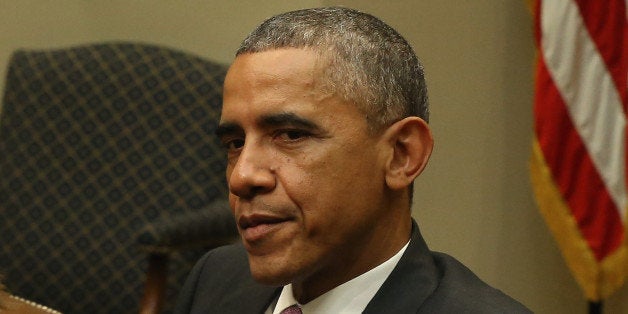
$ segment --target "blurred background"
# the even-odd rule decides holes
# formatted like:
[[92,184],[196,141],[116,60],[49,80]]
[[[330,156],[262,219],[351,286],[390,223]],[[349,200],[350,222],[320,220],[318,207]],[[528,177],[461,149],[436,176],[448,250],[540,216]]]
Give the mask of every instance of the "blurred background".
[[[379,16],[408,39],[425,66],[431,102],[431,125],[435,139],[435,150],[427,170],[417,179],[413,212],[431,249],[448,253],[460,260],[487,282],[519,300],[537,313],[587,313],[587,302],[567,268],[555,242],[539,214],[531,191],[528,166],[533,131],[532,114],[534,67],[535,62],[532,17],[526,1],[455,1],[451,0],[347,1],[173,1],[52,1],[23,0],[19,1],[0,1],[0,86],[4,86],[7,62],[12,51],[19,48],[50,48],[105,41],[120,40],[159,44],[178,49],[226,64],[230,63],[241,39],[264,19],[276,13],[300,8],[333,5],[349,6]],[[605,313],[628,313],[628,287],[624,287],[605,302]]]

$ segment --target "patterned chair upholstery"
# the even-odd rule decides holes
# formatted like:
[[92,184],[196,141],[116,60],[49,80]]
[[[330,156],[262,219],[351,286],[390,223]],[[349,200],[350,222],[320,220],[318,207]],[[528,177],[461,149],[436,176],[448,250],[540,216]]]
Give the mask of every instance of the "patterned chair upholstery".
[[[0,120],[0,273],[4,273],[4,282],[10,292],[67,313],[138,313],[143,293],[148,269],[169,270],[164,312],[169,312],[177,293],[192,265],[208,247],[225,244],[237,234],[231,214],[221,197],[227,196],[224,172],[224,160],[218,141],[213,135],[220,113],[222,84],[226,70],[224,66],[173,49],[136,43],[105,43],[60,49],[15,52],[10,62]],[[158,266],[149,265],[149,252],[161,262]],[[164,280],[148,278],[148,291],[153,281]]]

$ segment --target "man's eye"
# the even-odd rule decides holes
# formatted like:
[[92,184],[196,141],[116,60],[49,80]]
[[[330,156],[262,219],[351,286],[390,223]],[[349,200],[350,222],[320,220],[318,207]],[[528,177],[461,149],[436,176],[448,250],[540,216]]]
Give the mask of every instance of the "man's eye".
[[310,136],[310,133],[305,131],[299,130],[283,130],[278,133],[278,138],[285,141],[297,141],[306,137]]
[[242,139],[231,139],[233,140],[228,140],[223,142],[223,144],[224,148],[230,151],[237,150],[243,147],[244,143],[244,140]]

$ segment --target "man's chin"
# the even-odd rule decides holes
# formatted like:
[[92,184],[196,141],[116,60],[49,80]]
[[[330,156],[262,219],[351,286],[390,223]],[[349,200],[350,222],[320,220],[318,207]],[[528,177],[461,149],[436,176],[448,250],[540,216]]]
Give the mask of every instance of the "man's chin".
[[295,276],[284,263],[263,258],[257,257],[251,257],[249,254],[249,262],[251,274],[256,281],[262,284],[274,286],[283,286],[291,283]]
[[283,286],[288,284],[292,282],[292,276],[280,273],[273,273],[265,271],[260,271],[251,269],[252,277],[258,282],[265,285],[276,286]]

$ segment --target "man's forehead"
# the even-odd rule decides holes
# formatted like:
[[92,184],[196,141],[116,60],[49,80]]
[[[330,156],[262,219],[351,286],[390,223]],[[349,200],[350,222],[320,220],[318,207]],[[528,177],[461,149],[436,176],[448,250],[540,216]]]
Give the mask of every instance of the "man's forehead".
[[228,72],[227,77],[238,75],[250,75],[259,79],[270,78],[298,78],[305,79],[302,74],[309,73],[312,75],[319,72],[321,63],[319,54],[313,50],[301,48],[282,48],[258,52],[239,54],[231,65]]
[[[300,122],[294,117],[301,117],[303,121],[309,120],[319,124],[325,124],[319,119],[328,119],[328,116],[346,110],[345,106],[351,106],[350,111],[354,111],[355,104],[340,97],[331,90],[324,82],[325,78],[318,69],[320,57],[318,53],[311,49],[288,48],[241,54],[237,57],[230,69],[225,82],[224,99],[221,117],[221,123],[254,126],[270,125],[273,123],[260,123],[266,121],[272,122],[285,121]],[[268,117],[281,117],[282,119],[265,119]],[[361,112],[359,118],[364,118]],[[293,119],[283,119],[290,116]]]
[[317,67],[318,56],[313,50],[294,48],[284,48],[275,50],[242,54],[238,56],[231,66],[224,83],[223,100],[224,105],[223,109],[233,109],[233,107],[252,106],[260,107],[262,101],[264,107],[271,107],[289,105],[297,105],[301,102],[314,102],[319,103],[333,96],[323,83],[324,79]]

